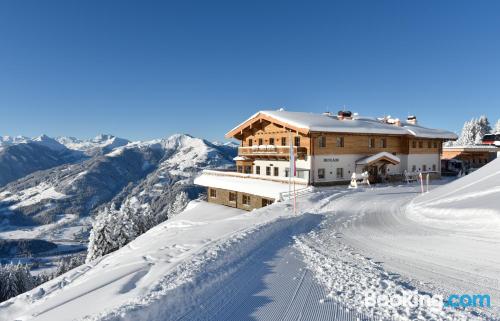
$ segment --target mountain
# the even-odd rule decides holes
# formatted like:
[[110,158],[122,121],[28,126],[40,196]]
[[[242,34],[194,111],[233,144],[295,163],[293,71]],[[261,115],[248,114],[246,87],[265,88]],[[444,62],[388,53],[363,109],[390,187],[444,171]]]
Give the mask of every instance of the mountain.
[[[204,140],[187,135],[174,135],[168,138],[144,142],[137,142],[114,148],[109,153],[95,155],[78,162],[58,164],[59,158],[50,156],[57,151],[32,143],[16,145],[7,148],[35,147],[40,148],[32,155],[42,155],[47,154],[47,158],[54,161],[52,168],[34,172],[12,182],[0,189],[0,220],[12,230],[19,226],[37,226],[50,224],[54,225],[71,217],[76,221],[91,215],[101,206],[119,205],[125,200],[133,198],[142,203],[148,203],[155,211],[167,214],[170,205],[181,191],[186,192],[190,199],[196,198],[201,190],[192,183],[194,178],[202,169],[231,166],[237,150],[214,145]],[[116,141],[116,139],[104,136],[94,140],[94,144],[110,145],[102,142]]]
[[21,143],[25,143],[29,141],[30,139],[29,137],[21,136],[0,136],[0,150],[5,147],[8,146],[15,145]]
[[0,149],[0,187],[6,184],[36,171],[43,170],[64,164],[79,161],[82,157],[81,153],[76,153],[67,149],[63,145],[59,146],[48,140],[42,139],[35,141],[29,141],[10,145],[6,145]]
[[73,137],[59,137],[55,139],[44,134],[34,138],[22,136],[4,136],[0,137],[0,187],[19,178],[23,177],[36,171],[48,169],[57,166],[82,161],[94,156],[108,153],[115,148],[127,145],[131,141],[111,135],[102,134],[88,140],[80,140]]
[[115,148],[127,145],[130,141],[126,139],[120,138],[112,135],[106,134],[100,134],[92,139],[86,140],[82,140],[72,137],[59,137],[55,139],[60,143],[70,149],[84,152],[87,154],[91,155],[99,153],[105,153],[109,152]]

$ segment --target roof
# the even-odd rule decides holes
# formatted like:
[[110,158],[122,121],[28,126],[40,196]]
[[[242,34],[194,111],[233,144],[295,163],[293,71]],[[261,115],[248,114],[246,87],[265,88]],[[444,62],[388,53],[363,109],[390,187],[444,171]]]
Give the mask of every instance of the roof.
[[480,152],[481,151],[492,152],[496,152],[500,151],[500,147],[499,147],[492,145],[458,145],[456,146],[447,146],[443,147],[443,151],[476,151]]
[[387,152],[379,152],[379,153],[366,157],[364,157],[356,161],[356,165],[366,165],[382,160],[384,160],[391,163],[395,165],[400,163],[400,158],[394,155]]
[[[208,187],[218,188],[250,194],[273,199],[280,199],[282,193],[287,193],[289,190],[289,184],[264,179],[250,178],[252,175],[241,175],[237,176],[233,175],[224,175],[224,171],[220,175],[211,173],[214,171],[204,171],[201,176],[197,177],[194,181],[195,184]],[[299,185],[298,189],[304,187],[303,185]]]
[[451,140],[457,139],[457,135],[449,131],[438,129],[433,129],[407,123],[408,122],[401,122],[401,126],[386,123],[376,118],[356,116],[351,119],[339,120],[337,116],[331,115],[302,112],[296,112],[280,110],[274,111],[258,111],[248,119],[228,132],[226,136],[231,137],[235,135],[235,132],[243,126],[251,123],[261,117],[271,118],[283,124],[287,124],[295,129],[308,133],[312,131],[317,132],[359,133],[362,134],[381,134],[404,135],[426,138],[435,138]]

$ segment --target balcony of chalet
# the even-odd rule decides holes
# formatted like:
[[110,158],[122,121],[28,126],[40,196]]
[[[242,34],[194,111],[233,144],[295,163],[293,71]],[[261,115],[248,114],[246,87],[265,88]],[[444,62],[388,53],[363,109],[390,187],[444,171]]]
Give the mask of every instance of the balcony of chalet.
[[[238,150],[238,155],[240,156],[254,158],[284,159],[288,159],[290,152],[290,146],[266,145],[253,145],[255,146],[239,147]],[[295,159],[305,159],[308,150],[304,147],[293,146],[294,153]]]

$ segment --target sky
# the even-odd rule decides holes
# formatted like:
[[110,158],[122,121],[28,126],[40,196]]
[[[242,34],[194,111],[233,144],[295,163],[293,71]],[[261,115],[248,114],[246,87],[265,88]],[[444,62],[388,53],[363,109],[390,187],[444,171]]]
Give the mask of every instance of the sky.
[[226,132],[259,110],[284,108],[288,110],[314,112],[348,110],[370,116],[389,115],[402,118],[414,113],[422,125],[459,131],[464,121],[485,114],[493,124],[500,116],[500,1],[494,1],[284,1],[135,1],[91,0],[31,1],[2,0],[0,4],[0,135],[35,135],[92,137],[100,133],[108,133],[134,140],[141,140],[164,137],[174,133],[186,133],[211,140],[222,140]]

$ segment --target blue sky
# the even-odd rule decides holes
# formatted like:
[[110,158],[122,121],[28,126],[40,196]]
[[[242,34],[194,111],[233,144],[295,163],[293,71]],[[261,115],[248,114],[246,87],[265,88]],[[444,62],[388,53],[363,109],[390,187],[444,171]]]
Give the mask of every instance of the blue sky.
[[0,135],[65,135],[86,138],[104,132],[132,139],[147,139],[167,136],[177,132],[213,139],[222,139],[225,132],[258,110],[279,108],[312,112],[335,111],[343,108],[371,116],[391,115],[399,118],[415,113],[423,125],[459,130],[465,120],[485,113],[494,123],[500,116],[500,1],[337,1],[318,2],[266,1],[72,1],[22,1],[8,0],[0,2]]

